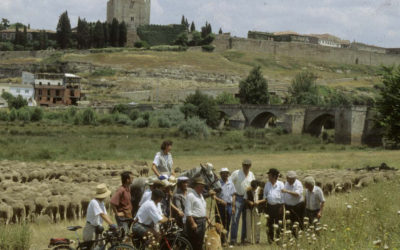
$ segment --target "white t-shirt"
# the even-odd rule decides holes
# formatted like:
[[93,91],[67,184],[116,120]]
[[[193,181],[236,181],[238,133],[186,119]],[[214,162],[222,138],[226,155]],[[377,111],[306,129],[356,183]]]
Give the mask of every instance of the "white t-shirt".
[[186,200],[185,209],[185,220],[187,216],[197,217],[206,217],[206,202],[203,196],[204,195],[199,194],[193,190],[192,191],[188,193]]
[[103,221],[103,220],[100,215],[101,214],[107,214],[106,208],[105,207],[104,202],[99,202],[98,200],[94,199],[92,200],[91,200],[88,206],[87,211],[86,220],[91,224],[89,225],[98,226],[102,225]]
[[250,170],[247,176],[246,177],[243,171],[244,170],[237,170],[233,172],[230,178],[235,187],[236,191],[236,194],[242,196],[244,195],[248,187],[250,187],[251,181],[255,180],[255,176],[254,175]]
[[283,197],[285,205],[294,206],[298,204],[304,200],[303,195],[303,186],[301,182],[297,179],[296,179],[292,186],[287,181],[285,184],[284,189],[288,190],[289,191],[294,192],[300,195],[299,197],[287,193],[283,193]]
[[309,190],[307,188],[306,191],[306,195],[305,193],[306,201],[306,208],[310,210],[319,210],[321,207],[321,203],[326,201],[325,200],[325,199],[322,191],[320,187],[316,186],[315,185],[312,192],[307,191]]
[[139,206],[142,206],[146,201],[151,200],[152,192],[150,189],[146,189],[146,190],[143,194],[141,199],[139,203]]
[[160,221],[161,221],[163,217],[158,208],[153,200],[149,200],[144,203],[139,209],[137,213],[136,217],[140,223],[150,226],[153,223],[155,225]]
[[266,184],[264,188],[264,199],[267,199],[268,204],[272,205],[281,204],[283,203],[282,194],[281,190],[285,187],[284,186],[283,182],[278,180],[273,186],[272,183],[268,181]]

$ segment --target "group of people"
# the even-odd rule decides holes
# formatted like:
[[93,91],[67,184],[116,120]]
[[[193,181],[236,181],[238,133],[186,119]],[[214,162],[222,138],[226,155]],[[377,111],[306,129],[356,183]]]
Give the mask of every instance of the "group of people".
[[[120,175],[122,184],[111,197],[111,205],[117,224],[127,232],[131,229],[135,237],[142,238],[150,232],[157,238],[159,234],[159,225],[173,219],[184,231],[194,250],[202,249],[207,223],[211,223],[207,215],[207,208],[206,197],[211,197],[215,202],[215,208],[216,222],[220,222],[228,233],[221,235],[221,240],[224,245],[238,245],[238,233],[240,219],[242,220],[241,237],[241,244],[260,243],[260,217],[263,212],[267,214],[268,241],[272,242],[275,237],[279,237],[279,232],[274,225],[279,226],[284,217],[284,213],[293,224],[298,223],[299,227],[303,229],[303,218],[307,217],[312,222],[321,218],[325,201],[322,190],[315,184],[315,180],[311,177],[304,178],[305,196],[303,192],[303,185],[297,178],[296,172],[290,170],[286,175],[286,184],[279,180],[280,172],[273,168],[268,171],[268,182],[264,184],[256,179],[254,174],[250,171],[252,164],[250,160],[243,160],[241,169],[230,172],[228,168],[221,168],[220,175],[221,192],[217,193],[213,191],[205,193],[206,182],[201,177],[190,179],[185,176],[175,177],[171,153],[172,141],[164,141],[161,146],[161,151],[155,155],[152,168],[155,175],[146,181],[147,187],[141,198],[137,211],[133,211],[131,200],[130,186],[133,180],[132,172],[125,172]],[[116,227],[107,213],[104,203],[104,198],[109,197],[111,193],[103,183],[96,187],[96,194],[93,200],[89,203],[83,237],[85,241],[94,239],[97,229],[104,221],[112,227]]]

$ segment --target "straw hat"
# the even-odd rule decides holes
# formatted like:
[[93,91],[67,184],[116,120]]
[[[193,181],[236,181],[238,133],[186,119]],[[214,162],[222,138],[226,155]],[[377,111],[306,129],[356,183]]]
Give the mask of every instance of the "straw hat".
[[207,184],[205,183],[203,178],[202,177],[198,177],[194,179],[193,182],[194,185],[198,184],[205,185]]
[[103,199],[110,196],[111,192],[107,187],[106,184],[100,184],[96,186],[96,191],[95,198],[99,199]]

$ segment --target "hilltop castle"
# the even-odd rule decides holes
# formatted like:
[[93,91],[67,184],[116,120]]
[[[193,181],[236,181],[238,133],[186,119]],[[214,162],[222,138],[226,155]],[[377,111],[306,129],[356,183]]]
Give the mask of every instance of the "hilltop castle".
[[119,22],[123,21],[127,24],[128,30],[135,30],[141,25],[146,25],[150,24],[150,18],[151,0],[109,0],[107,4],[107,22],[110,24],[115,17]]

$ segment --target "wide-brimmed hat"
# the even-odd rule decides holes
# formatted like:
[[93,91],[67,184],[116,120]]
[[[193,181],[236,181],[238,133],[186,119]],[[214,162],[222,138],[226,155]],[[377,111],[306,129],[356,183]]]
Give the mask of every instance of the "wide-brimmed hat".
[[198,177],[193,179],[193,184],[196,185],[197,184],[206,185],[206,184],[203,178],[202,177]]
[[106,184],[100,184],[96,186],[96,193],[94,197],[98,199],[103,199],[109,196],[110,196],[111,192],[107,187]]

